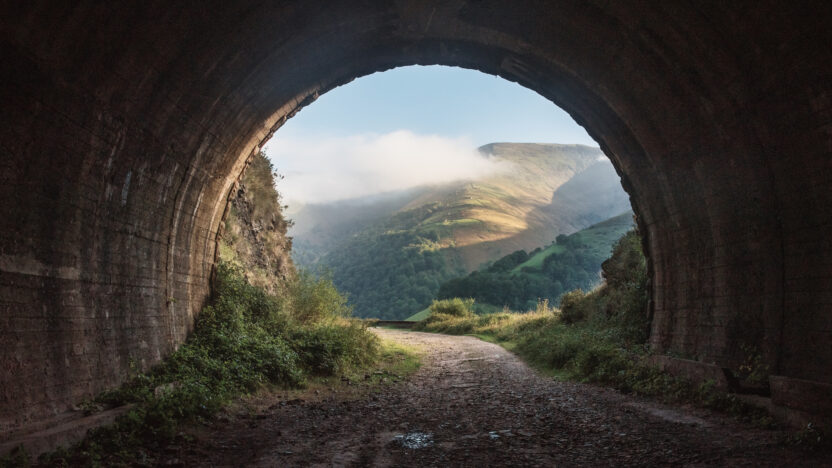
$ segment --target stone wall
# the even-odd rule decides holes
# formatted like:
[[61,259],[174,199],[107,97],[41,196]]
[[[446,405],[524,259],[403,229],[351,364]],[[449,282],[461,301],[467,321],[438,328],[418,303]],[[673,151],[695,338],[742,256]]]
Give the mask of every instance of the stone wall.
[[828,2],[654,2],[461,0],[226,2],[76,2],[64,5],[34,0],[0,7],[0,196],[0,432],[62,412],[82,399],[121,382],[133,367],[147,368],[183,341],[208,294],[219,228],[231,188],[249,155],[290,116],[332,87],[368,73],[407,64],[444,64],[473,68],[519,82],[562,106],[600,142],[619,170],[639,216],[653,271],[653,344],[658,350],[734,367],[750,345],[765,355],[774,374],[832,383],[832,292],[832,212],[832,10]]

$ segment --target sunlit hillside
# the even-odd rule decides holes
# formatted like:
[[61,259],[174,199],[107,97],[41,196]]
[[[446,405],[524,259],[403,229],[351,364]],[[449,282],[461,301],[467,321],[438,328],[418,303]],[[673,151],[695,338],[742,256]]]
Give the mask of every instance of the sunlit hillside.
[[443,282],[481,267],[511,252],[522,249],[529,250],[551,243],[560,234],[570,234],[629,209],[629,201],[611,164],[598,148],[578,145],[495,143],[479,148],[486,157],[496,159],[501,169],[485,177],[369,198],[303,207],[291,216],[296,222],[293,230],[295,261],[306,267],[325,267],[331,269],[336,285],[349,294],[358,315],[392,318],[406,317],[425,307]]

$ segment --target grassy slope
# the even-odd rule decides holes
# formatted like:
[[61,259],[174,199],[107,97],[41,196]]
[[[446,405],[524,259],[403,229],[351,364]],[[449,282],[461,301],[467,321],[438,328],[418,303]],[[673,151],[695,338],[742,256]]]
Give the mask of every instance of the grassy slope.
[[[501,312],[503,308],[491,304],[481,303],[477,303],[472,307],[477,315],[489,315]],[[418,322],[425,319],[431,315],[430,307],[428,307],[403,320],[408,321]]]
[[[556,244],[551,244],[550,246],[534,255],[528,260],[522,263],[513,269],[513,272],[520,271],[521,269],[526,267],[539,269],[542,268],[544,260],[551,255],[564,253],[567,249],[566,247]],[[579,234],[577,233],[573,235]]]
[[[600,259],[606,258],[615,242],[626,232],[633,228],[632,212],[627,212],[596,224],[567,237],[571,240],[567,245],[553,244],[534,255],[526,261],[513,268],[510,274],[516,274],[526,267],[524,273],[536,277],[543,275],[542,269],[545,259],[550,256],[562,254],[571,250],[576,251],[576,245]],[[478,314],[491,313],[501,312],[502,307],[478,301],[475,305]],[[405,319],[409,321],[421,321],[431,315],[428,307]]]
[[436,298],[473,297],[479,305],[485,304],[504,305],[517,310],[525,310],[541,300],[557,303],[563,293],[575,289],[590,290],[598,284],[602,262],[607,258],[616,239],[632,228],[632,215],[628,212],[568,236],[559,236],[557,243],[542,251],[536,250],[530,257],[523,251],[514,252],[471,274],[451,279],[441,285]]
[[[627,212],[596,224],[569,236],[571,240],[584,246],[595,255],[603,257],[609,254],[611,246],[627,231],[632,228],[633,224],[632,212]],[[514,268],[512,272],[518,272],[527,267],[535,269],[541,269],[545,259],[551,255],[564,253],[569,248],[559,244],[553,244]]]
[[[572,217],[551,212],[545,208],[552,202],[552,194],[579,173],[594,165],[602,154],[599,149],[576,145],[555,145],[495,143],[480,148],[481,152],[505,163],[507,169],[476,181],[459,184],[452,190],[442,190],[425,193],[406,206],[405,210],[432,203],[439,205],[434,214],[414,228],[420,231],[441,233],[443,247],[454,246],[465,269],[470,271],[487,262],[518,249],[529,249],[548,242],[561,233],[569,233],[582,226],[575,226]],[[589,197],[577,211],[597,211]]]
[[406,321],[410,321],[417,322],[423,320],[429,316],[430,314],[430,308],[426,308],[422,310],[411,316],[404,319]]
[[[505,170],[474,181],[464,181],[359,200],[306,207],[293,214],[296,222],[290,233],[303,254],[295,259],[306,266],[338,247],[337,238],[346,239],[371,229],[380,219],[388,230],[409,231],[420,235],[439,234],[441,248],[452,247],[466,270],[472,270],[487,262],[518,249],[530,249],[550,242],[559,234],[573,232],[626,209],[628,201],[617,180],[603,179],[605,193],[611,191],[605,186],[610,185],[613,192],[600,205],[595,194],[586,194],[584,187],[567,187],[569,193],[581,192],[568,198],[568,210],[561,206],[551,207],[554,194],[579,174],[591,168],[608,176],[615,173],[608,161],[599,164],[598,158],[604,156],[599,149],[580,145],[494,143],[481,147],[480,151],[505,164]],[[411,210],[431,207],[431,216],[407,215]]]
[[[322,265],[331,268],[336,285],[349,294],[359,316],[373,316],[389,319],[401,319],[427,306],[438,285],[464,271],[470,271],[517,249],[529,249],[551,242],[558,234],[573,232],[627,208],[628,201],[609,162],[599,162],[600,149],[578,145],[558,145],[498,143],[484,146],[481,151],[504,163],[506,170],[475,181],[460,182],[412,191],[402,196],[386,195],[383,200],[367,201],[365,210],[372,211],[376,221],[357,226],[350,224],[351,220],[369,220],[372,216],[361,217],[353,208],[349,217],[331,216],[327,225],[299,226],[294,245],[317,249],[295,259],[307,267]],[[598,202],[586,183],[574,183],[576,176],[585,172],[606,174],[606,178],[593,176],[586,180],[602,180],[603,192],[609,194]],[[392,249],[411,248],[423,252],[441,252],[445,262],[422,262],[409,254],[396,255]],[[401,203],[408,195],[412,199],[394,213],[389,214],[393,206]],[[402,241],[398,234],[411,236],[404,247],[391,245]],[[305,215],[299,218],[305,225],[321,217]],[[342,233],[340,243],[331,240],[335,231]],[[334,213],[338,211],[317,206],[319,212]],[[359,206],[361,201],[353,201],[351,207]],[[558,201],[556,210],[550,205]],[[369,294],[371,288],[379,294]],[[565,199],[568,209],[562,208]]]

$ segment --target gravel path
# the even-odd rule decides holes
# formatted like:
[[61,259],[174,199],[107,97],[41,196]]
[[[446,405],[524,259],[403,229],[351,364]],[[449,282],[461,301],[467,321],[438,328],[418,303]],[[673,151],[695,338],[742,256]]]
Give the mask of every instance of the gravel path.
[[554,381],[530,370],[522,361],[500,347],[473,338],[377,329],[380,336],[425,349],[423,368],[405,382],[386,387],[382,392],[351,399],[332,394],[300,401],[278,402],[262,412],[217,422],[191,444],[168,459],[171,463],[193,466],[329,467],[334,466],[420,467],[429,466],[526,466],[832,466],[828,455],[801,452],[796,448],[778,443],[783,433],[744,426],[704,410],[670,407],[595,386]]

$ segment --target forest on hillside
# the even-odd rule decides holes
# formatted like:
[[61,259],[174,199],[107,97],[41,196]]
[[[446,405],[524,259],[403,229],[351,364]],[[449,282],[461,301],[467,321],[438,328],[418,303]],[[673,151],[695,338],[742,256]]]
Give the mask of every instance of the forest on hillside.
[[538,249],[530,253],[520,250],[501,258],[486,268],[474,272],[464,277],[456,278],[442,284],[437,295],[440,300],[457,297],[472,298],[478,302],[507,307],[514,310],[531,310],[541,299],[557,304],[562,294],[576,289],[589,290],[599,284],[602,263],[609,256],[611,247],[617,239],[633,227],[632,213],[628,212],[568,236],[562,235],[558,236],[555,243],[545,249]]
[[[573,233],[627,210],[629,202],[612,165],[599,149],[577,145],[500,143],[483,146],[479,151],[486,157],[503,163],[504,170],[473,180],[466,180],[363,198],[302,206],[293,215],[293,258],[300,266],[317,272],[328,273],[338,288],[348,295],[356,316],[388,319],[403,319],[427,307],[445,282],[485,267],[509,253],[521,250],[528,251],[552,242],[560,234]],[[546,265],[549,275],[558,276],[562,284],[544,286],[542,273],[530,274],[522,290],[512,296],[525,298],[542,292],[553,297],[572,287],[587,287],[597,281],[601,258],[579,252],[575,259],[564,253],[561,263]],[[610,239],[602,248],[601,256],[607,256],[614,239]],[[556,275],[557,268],[565,270]]]
[[353,237],[325,256],[321,263],[333,270],[333,281],[338,289],[347,293],[356,316],[395,320],[401,319],[427,306],[435,296],[441,284],[450,279],[465,273],[454,260],[443,252],[439,243],[442,237],[441,230],[401,230],[394,227],[406,222],[404,218],[415,218],[414,222],[431,215],[431,207],[421,207],[397,214],[390,219]]

